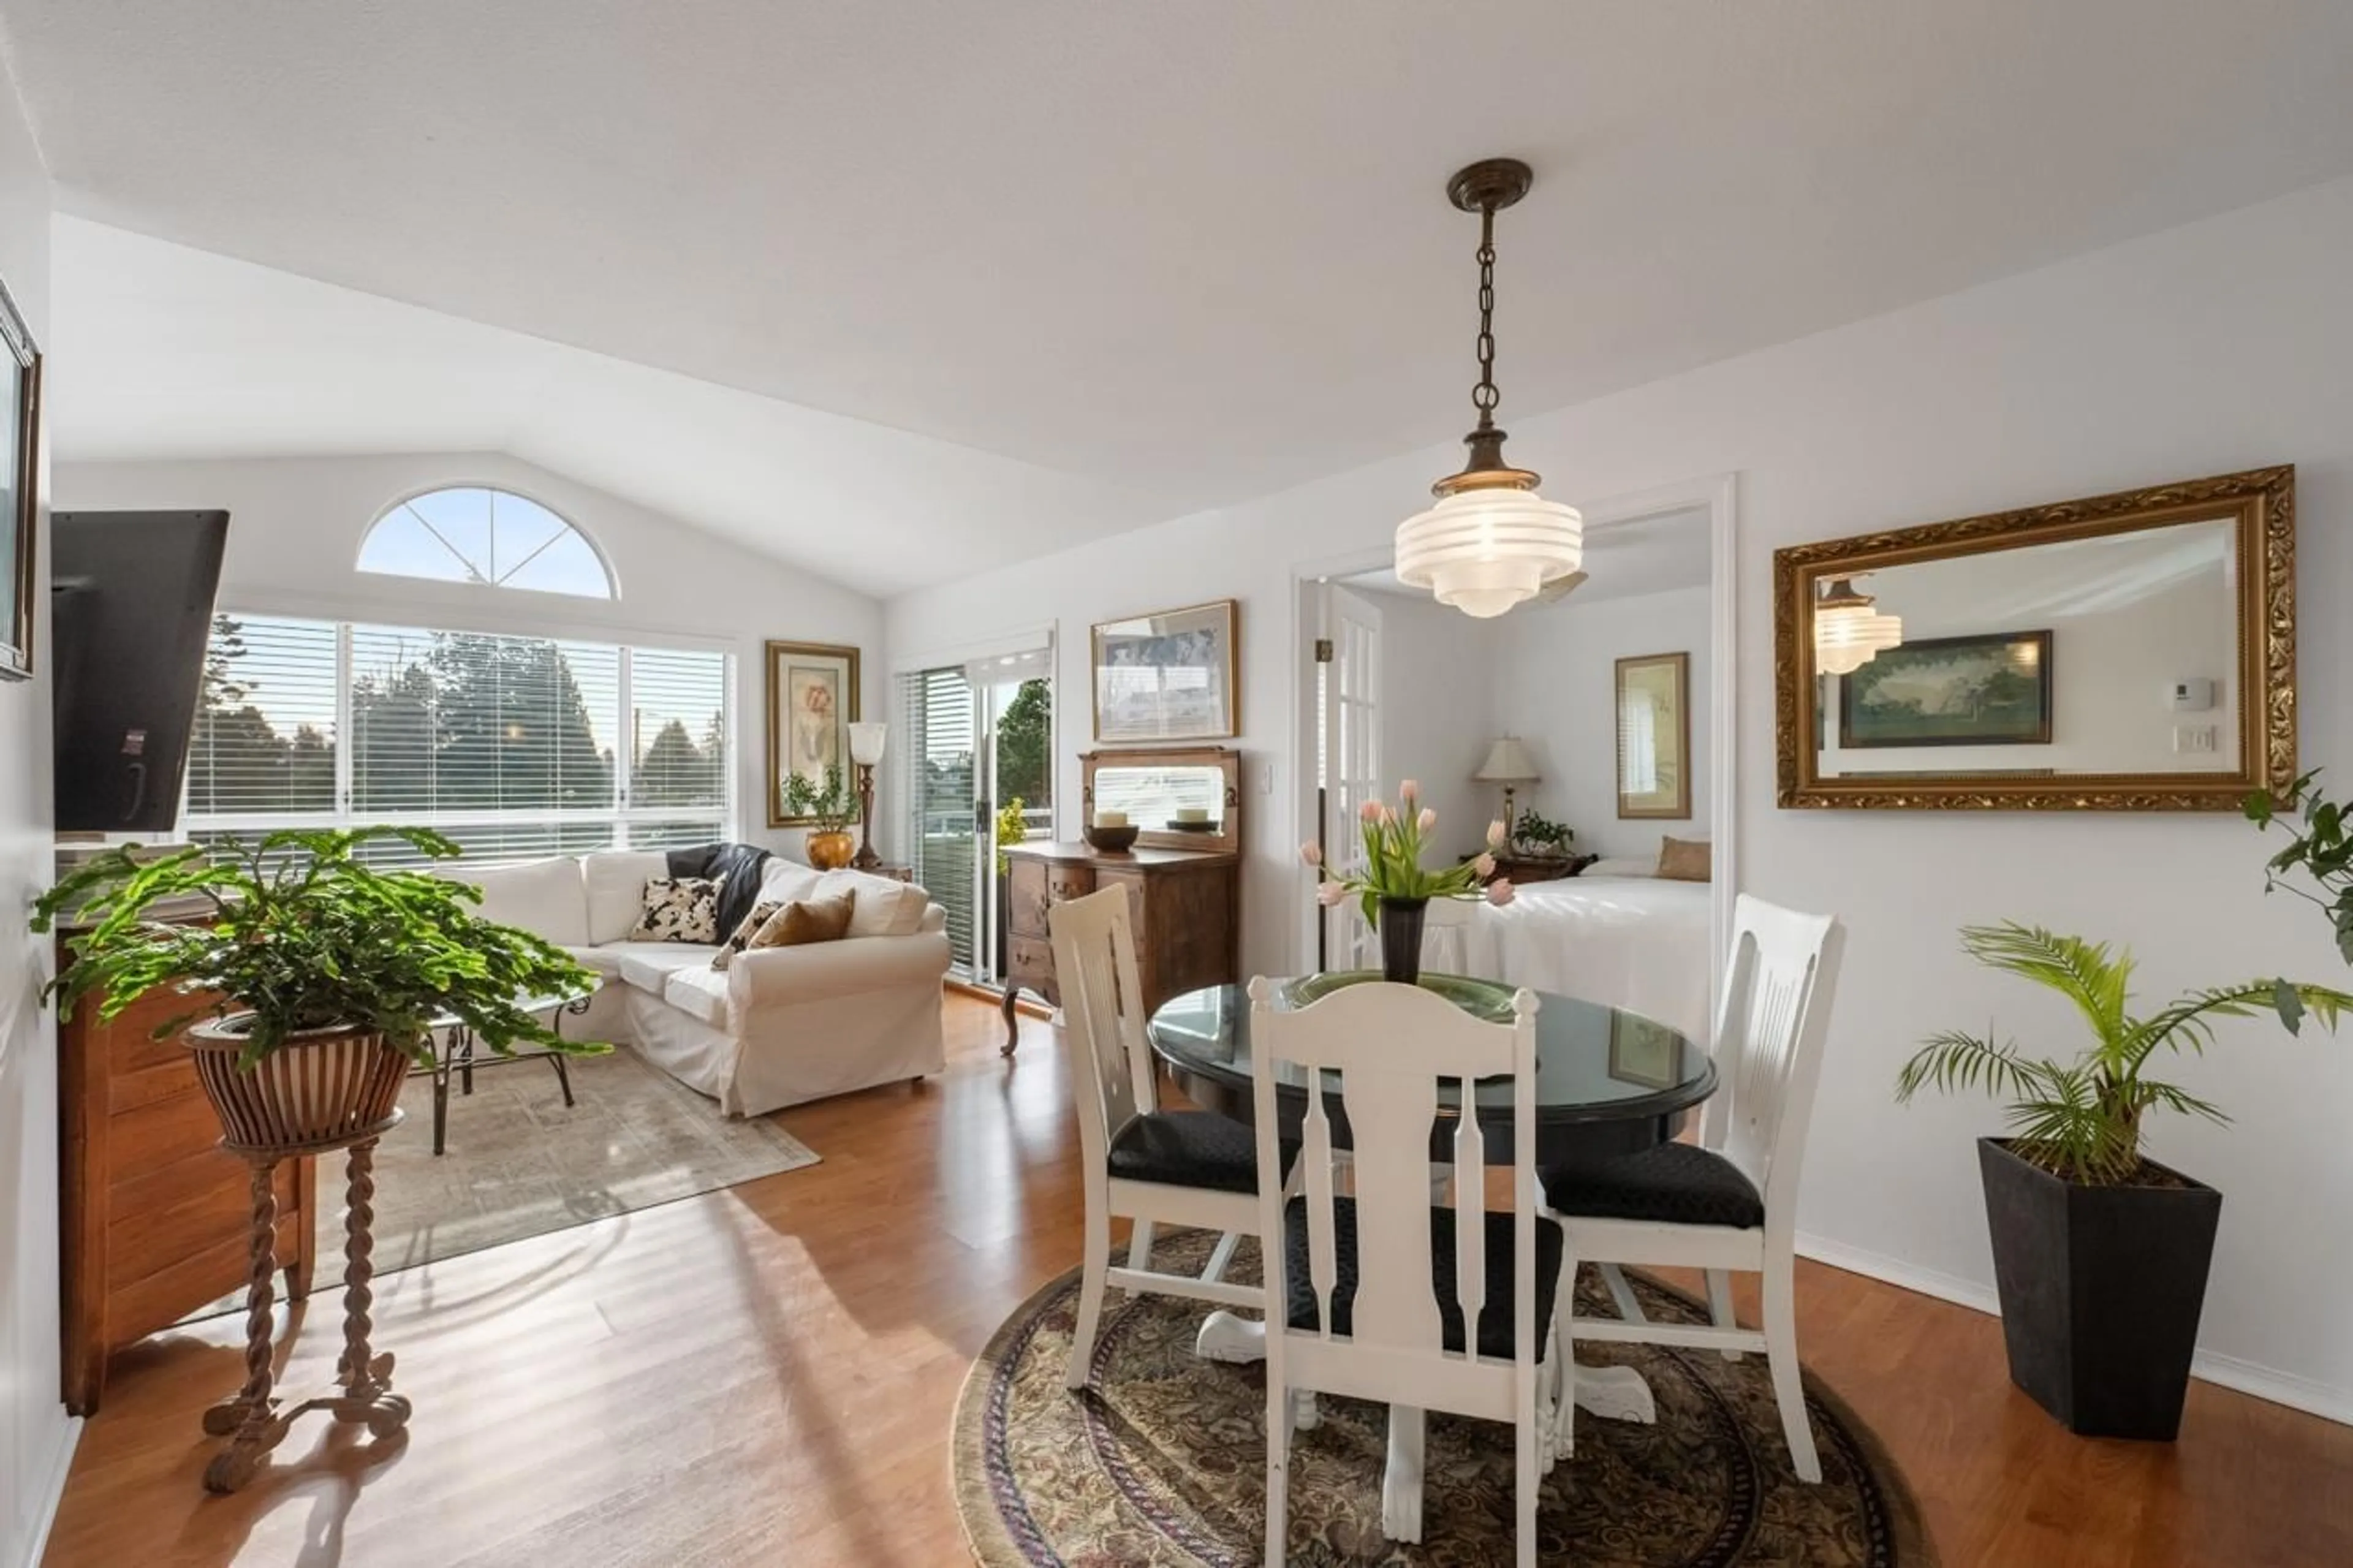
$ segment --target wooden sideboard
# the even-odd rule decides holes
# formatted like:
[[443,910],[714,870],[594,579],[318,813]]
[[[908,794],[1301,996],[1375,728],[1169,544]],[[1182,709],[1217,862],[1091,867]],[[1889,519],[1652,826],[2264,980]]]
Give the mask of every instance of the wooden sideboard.
[[[191,999],[168,991],[148,994],[111,1022],[100,1022],[96,996],[59,1024],[63,1398],[73,1415],[88,1415],[98,1407],[113,1352],[241,1289],[248,1282],[251,1230],[250,1167],[218,1148],[220,1129],[179,1038],[151,1039],[156,1025],[190,1008]],[[281,1164],[278,1179],[278,1258],[292,1298],[309,1293],[314,1258],[315,1178],[311,1158]]]
[[1026,986],[1059,1005],[1047,917],[1053,905],[1114,886],[1127,889],[1145,1006],[1148,1010],[1187,990],[1240,981],[1240,854],[1232,851],[1143,847],[1118,854],[1103,854],[1082,843],[1025,843],[1005,847],[1009,863],[1008,963],[1003,1008],[1008,1033],[1004,1054],[1011,1055],[1018,1037],[1014,1011],[1018,991]]

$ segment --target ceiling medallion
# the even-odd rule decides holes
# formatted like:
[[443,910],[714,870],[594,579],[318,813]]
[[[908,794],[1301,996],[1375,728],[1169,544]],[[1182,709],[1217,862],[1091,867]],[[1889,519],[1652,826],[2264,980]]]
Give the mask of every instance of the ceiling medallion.
[[1431,591],[1439,601],[1478,617],[1498,616],[1564,579],[1582,574],[1582,517],[1574,508],[1544,500],[1537,492],[1539,475],[1507,466],[1501,453],[1506,433],[1493,421],[1500,395],[1493,379],[1494,214],[1525,197],[1534,180],[1528,164],[1498,158],[1472,164],[1449,182],[1448,195],[1457,208],[1481,215],[1478,357],[1481,376],[1472,392],[1478,424],[1464,439],[1470,452],[1464,469],[1432,485],[1437,505],[1400,524],[1396,532],[1396,573],[1401,583]]

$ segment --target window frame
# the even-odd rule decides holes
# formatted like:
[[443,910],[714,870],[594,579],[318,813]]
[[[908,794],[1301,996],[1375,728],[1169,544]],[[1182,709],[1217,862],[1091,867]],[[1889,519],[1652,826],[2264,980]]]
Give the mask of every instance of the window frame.
[[[442,832],[468,828],[613,823],[612,851],[664,847],[636,844],[632,827],[713,817],[722,841],[741,838],[737,655],[725,647],[624,640],[624,633],[560,637],[543,631],[481,632],[460,626],[399,626],[391,628],[429,635],[487,636],[614,647],[618,655],[613,771],[616,795],[614,806],[451,810],[360,811],[353,809],[353,687],[354,628],[389,624],[376,617],[357,622],[341,610],[329,616],[288,614],[259,608],[218,607],[216,614],[233,619],[322,622],[335,627],[334,682],[335,717],[333,804],[326,809],[195,813],[187,805],[194,768],[184,768],[178,833],[231,833],[248,836],[279,828],[351,828],[379,826],[421,826]],[[634,803],[630,721],[635,706],[632,675],[636,652],[714,656],[720,660],[721,717],[728,747],[721,772],[721,803],[708,810],[670,805],[639,806]],[[467,864],[485,866],[518,863],[512,857],[468,858]]]
[[[595,535],[564,509],[531,490],[508,482],[486,479],[459,479],[440,481],[404,490],[377,509],[359,532],[352,554],[352,572],[363,581],[385,581],[423,584],[459,593],[500,595],[528,595],[545,600],[617,605],[623,601],[621,576],[613,560]],[[425,497],[458,490],[480,490],[511,496],[543,509],[585,542],[604,574],[607,592],[600,596],[461,578],[442,578],[369,569],[359,564],[375,531],[397,512]]]

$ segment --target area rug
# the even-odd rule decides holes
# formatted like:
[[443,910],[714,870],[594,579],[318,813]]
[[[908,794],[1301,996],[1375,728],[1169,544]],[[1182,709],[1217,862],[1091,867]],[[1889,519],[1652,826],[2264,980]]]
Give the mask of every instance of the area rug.
[[[767,1118],[725,1118],[713,1101],[678,1082],[623,1047],[605,1056],[571,1058],[569,1070],[575,1105],[566,1108],[554,1068],[544,1061],[519,1060],[476,1071],[473,1095],[464,1096],[452,1078],[444,1154],[432,1152],[432,1083],[422,1076],[408,1079],[400,1100],[406,1118],[377,1148],[374,1260],[379,1272],[413,1267],[818,1163],[820,1157]],[[343,1241],[342,1157],[333,1154],[320,1162],[318,1249],[322,1279],[337,1279]]]
[[[1264,1562],[1263,1377],[1261,1368],[1199,1361],[1191,1349],[1204,1307],[1164,1297],[1107,1298],[1092,1389],[1076,1395],[1062,1386],[1080,1280],[1075,1270],[1034,1294],[995,1334],[967,1379],[955,1416],[955,1489],[966,1536],[984,1568],[1173,1565],[1252,1568]],[[1581,1361],[1636,1366],[1651,1383],[1660,1419],[1651,1426],[1577,1415],[1575,1455],[1546,1478],[1539,1510],[1539,1561],[1587,1568],[1673,1568],[1765,1564],[1835,1568],[1912,1568],[1935,1563],[1906,1485],[1870,1434],[1836,1398],[1809,1378],[1809,1395],[1825,1480],[1808,1487],[1789,1470],[1764,1357],[1651,1347],[1583,1345]],[[1288,1563],[1486,1568],[1513,1562],[1514,1464],[1507,1426],[1435,1415],[1429,1417],[1424,1543],[1403,1547],[1381,1536],[1379,1489],[1386,1447],[1386,1407],[1326,1396],[1318,1426],[1294,1436],[1290,1457]],[[1704,1308],[1664,1284],[1632,1275],[1646,1313],[1664,1321],[1706,1321]],[[1155,1248],[1155,1266],[1198,1269],[1211,1238],[1189,1232]],[[1583,1310],[1606,1315],[1609,1300],[1590,1270],[1578,1283]],[[1254,1247],[1244,1245],[1231,1277],[1256,1279]]]

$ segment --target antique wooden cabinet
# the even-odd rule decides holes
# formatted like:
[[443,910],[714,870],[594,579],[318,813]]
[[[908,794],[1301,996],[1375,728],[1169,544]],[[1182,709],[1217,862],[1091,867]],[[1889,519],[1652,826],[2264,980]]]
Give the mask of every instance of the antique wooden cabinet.
[[[89,998],[59,1026],[63,1398],[76,1415],[96,1410],[113,1352],[241,1289],[248,1283],[251,1209],[251,1169],[218,1148],[219,1127],[179,1038],[151,1039],[156,1025],[190,1008],[190,998],[163,991],[143,998],[111,1023],[98,1020],[98,998]],[[293,1297],[308,1294],[313,1264],[314,1162],[307,1158],[280,1164],[277,1184],[278,1259]]]
[[1145,1005],[1148,1010],[1186,991],[1240,980],[1240,837],[1239,753],[1226,747],[1092,752],[1082,756],[1084,817],[1091,823],[1099,808],[1124,810],[1141,831],[1132,850],[1103,852],[1082,841],[1008,845],[1008,969],[1004,1005],[1008,1056],[1018,1039],[1014,1007],[1023,987],[1059,1004],[1048,922],[1052,905],[1110,887],[1124,887],[1129,895]]

